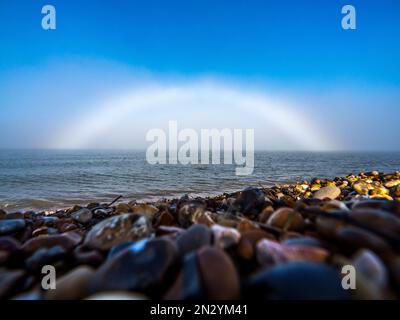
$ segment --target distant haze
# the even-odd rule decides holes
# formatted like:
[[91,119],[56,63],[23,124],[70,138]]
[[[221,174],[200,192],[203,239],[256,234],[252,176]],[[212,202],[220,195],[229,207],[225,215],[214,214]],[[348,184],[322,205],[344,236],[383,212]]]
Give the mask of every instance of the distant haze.
[[146,132],[153,128],[167,129],[169,120],[177,120],[179,129],[190,128],[197,130],[204,128],[251,128],[255,130],[255,150],[400,150],[400,142],[398,138],[398,121],[400,94],[395,89],[344,87],[283,86],[277,83],[255,82],[211,76],[193,77],[157,75],[116,64],[109,64],[102,62],[87,64],[79,62],[53,63],[42,68],[33,68],[15,73],[1,88],[1,104],[7,106],[0,111],[0,148],[143,149],[150,144],[145,140]]

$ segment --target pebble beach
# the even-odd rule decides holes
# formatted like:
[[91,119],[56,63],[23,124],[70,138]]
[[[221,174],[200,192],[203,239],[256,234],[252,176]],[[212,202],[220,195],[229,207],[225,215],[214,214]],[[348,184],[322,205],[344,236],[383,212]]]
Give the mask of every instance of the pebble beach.
[[[161,299],[171,300],[216,299],[398,299],[400,295],[400,171],[389,173],[372,171],[329,179],[314,179],[286,185],[251,187],[213,197],[190,197],[186,195],[172,199],[164,199],[153,202],[126,202],[122,197],[108,203],[93,203],[50,212],[19,211],[15,212],[0,210],[0,299],[35,300],[122,299],[126,300]],[[56,269],[56,289],[45,290],[42,285],[43,269],[48,264]],[[352,266],[356,272],[355,288],[345,289],[343,285],[343,266]]]

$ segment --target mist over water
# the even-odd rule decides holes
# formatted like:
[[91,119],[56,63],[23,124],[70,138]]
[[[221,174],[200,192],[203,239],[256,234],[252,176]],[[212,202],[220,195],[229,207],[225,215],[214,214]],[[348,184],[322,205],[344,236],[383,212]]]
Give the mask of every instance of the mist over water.
[[180,165],[151,165],[146,162],[145,151],[43,150],[1,150],[0,155],[0,207],[7,210],[28,209],[42,210],[67,207],[74,204],[86,204],[93,201],[105,202],[113,200],[117,195],[123,195],[125,200],[154,200],[164,197],[180,196],[184,194],[204,196],[239,190],[246,186],[266,186],[278,183],[294,182],[315,177],[324,177],[328,178],[363,171],[377,170],[387,172],[400,170],[400,152],[269,152],[259,151],[255,153],[255,166],[253,174],[248,176],[235,176],[235,165]]

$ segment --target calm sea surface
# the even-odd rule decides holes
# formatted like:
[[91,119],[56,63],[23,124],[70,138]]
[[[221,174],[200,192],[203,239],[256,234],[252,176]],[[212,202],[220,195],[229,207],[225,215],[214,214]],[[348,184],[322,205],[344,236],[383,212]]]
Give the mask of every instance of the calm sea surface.
[[120,194],[127,200],[152,200],[162,197],[179,196],[186,193],[192,195],[214,195],[220,193],[239,190],[245,186],[273,185],[274,183],[293,182],[314,177],[333,177],[363,171],[377,170],[387,172],[400,170],[400,152],[364,152],[330,153],[308,152],[255,152],[255,167],[252,176],[235,176],[235,165],[151,165],[146,162],[144,151],[90,151],[28,150],[0,150],[0,208],[6,208],[7,211],[19,209],[49,209],[69,206],[73,204],[82,204],[93,201],[110,201]]

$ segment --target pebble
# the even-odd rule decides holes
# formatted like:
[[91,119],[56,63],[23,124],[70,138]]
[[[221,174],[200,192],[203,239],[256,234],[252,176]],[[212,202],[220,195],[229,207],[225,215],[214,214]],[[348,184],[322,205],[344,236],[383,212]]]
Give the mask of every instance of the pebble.
[[258,217],[258,221],[262,223],[266,223],[274,211],[274,210],[273,206],[269,205],[264,208]]
[[24,229],[26,225],[25,220],[21,219],[2,219],[4,220],[0,220],[0,236],[2,235],[6,235],[20,231]]
[[58,235],[54,235],[42,236],[30,239],[22,246],[22,252],[26,255],[30,255],[39,249],[46,248],[50,248],[56,246],[60,246],[66,250],[67,252],[72,250],[75,247],[81,242],[82,238],[78,233],[72,232],[62,234]]
[[44,226],[36,229],[32,232],[32,236],[36,237],[41,235],[45,235],[48,234],[48,227]]
[[321,205],[321,209],[328,212],[337,210],[346,211],[350,211],[350,210],[346,205],[346,204],[340,201],[336,200],[329,200],[331,201],[324,202],[322,206]]
[[74,220],[82,224],[86,224],[91,221],[91,220],[93,216],[92,211],[86,208],[83,208],[71,214],[71,215]]
[[195,300],[204,299],[205,295],[198,263],[197,255],[193,252],[194,253],[189,254],[184,257],[181,269],[177,277],[164,296],[163,299],[168,300]]
[[6,214],[5,219],[12,220],[24,219],[25,217],[23,213],[19,212],[12,212],[14,213],[10,213]]
[[383,299],[387,288],[389,283],[389,275],[387,270],[384,264],[380,258],[372,252],[368,250],[364,249],[357,253],[353,259],[352,264],[356,270],[358,288],[357,292],[360,296],[360,298],[367,299]]
[[308,236],[301,236],[303,237],[299,237],[286,240],[282,242],[283,245],[292,246],[304,246],[320,248],[323,247],[321,241],[316,238]]
[[56,288],[55,290],[46,290],[45,295],[46,299],[53,300],[72,300],[83,299],[89,295],[89,283],[94,272],[93,268],[86,266],[79,266],[61,277],[57,279]]
[[172,226],[176,224],[176,222],[174,216],[167,211],[163,211],[156,219],[155,224],[157,227],[162,226]]
[[136,240],[150,236],[152,232],[150,223],[145,216],[131,213],[133,214],[124,214],[115,216],[104,220],[93,227],[87,234],[85,240],[85,245],[93,249],[107,250],[118,244],[132,240]]
[[397,217],[389,212],[383,210],[375,209],[357,209],[359,210],[354,210],[350,213],[350,217],[351,217],[357,221],[361,222],[366,225],[370,226],[372,228],[393,232],[395,234],[400,234],[400,218]]
[[274,241],[265,239],[258,242],[257,247],[257,259],[260,265],[270,265],[298,261],[323,262],[326,260],[329,254],[325,249],[320,248],[297,245],[293,245],[289,246],[280,244]]
[[2,236],[4,237],[0,237],[0,250],[1,250],[5,251],[11,254],[17,253],[21,248],[21,243],[17,240],[12,237],[8,236]]
[[245,215],[249,215],[253,213],[259,213],[265,204],[266,202],[265,195],[263,191],[258,188],[248,187],[242,191],[236,200],[233,204],[233,209],[240,212]]
[[210,227],[215,224],[214,220],[211,217],[211,212],[207,211],[199,210],[197,210],[193,215],[192,219],[193,223],[198,224],[202,224],[207,226]]
[[256,246],[257,242],[263,239],[275,240],[274,236],[264,231],[260,230],[250,230],[242,233],[241,236],[237,249],[238,253],[241,258],[249,260],[251,259],[255,256]]
[[357,227],[351,226],[344,226],[339,228],[337,232],[337,238],[346,246],[342,248],[347,251],[356,250],[362,248],[367,248],[373,251],[379,255],[385,255],[389,254],[391,250],[389,244],[385,240],[378,236],[370,232]]
[[387,188],[390,188],[400,185],[400,180],[392,180],[387,182],[383,185]]
[[146,239],[139,240],[135,242],[136,241],[128,241],[117,245],[111,248],[111,250],[109,250],[107,257],[107,259],[110,259],[117,254],[122,251],[135,245],[135,247],[142,246],[144,246],[148,241],[148,239],[144,238]]
[[6,211],[5,211],[1,209],[0,210],[0,220],[5,219],[6,215],[7,215]]
[[85,247],[81,245],[74,249],[73,256],[75,263],[78,264],[86,265],[96,267],[100,265],[105,259],[102,253],[96,250],[91,250],[87,251]]
[[332,200],[335,199],[340,196],[341,192],[340,188],[339,188],[335,186],[327,186],[320,189],[314,193],[314,198],[324,200],[324,199],[328,199]]
[[176,260],[177,254],[177,247],[173,242],[165,239],[155,239],[138,246],[133,245],[117,254],[107,261],[96,271],[91,280],[91,293],[103,291],[125,290],[151,293],[153,291],[162,286],[166,276],[171,267]]
[[222,250],[211,247],[205,247],[200,249],[197,254],[199,269],[202,276],[203,284],[207,299],[214,300],[229,300],[238,299],[240,296],[240,284],[238,275],[235,267],[229,256]]
[[44,225],[48,227],[54,227],[59,220],[59,218],[54,216],[46,216],[42,218]]
[[86,298],[85,300],[108,300],[106,301],[113,300],[119,300],[117,301],[126,300],[149,300],[149,298],[143,294],[130,292],[126,291],[112,291],[108,292],[103,292],[92,295]]
[[304,221],[300,213],[297,212],[290,208],[280,208],[273,213],[268,220],[267,223],[268,224],[281,229],[292,230],[301,230],[304,226]]
[[317,217],[316,220],[316,228],[318,232],[327,237],[332,238],[336,237],[337,230],[344,225],[344,222],[340,220],[331,218],[323,217]]
[[356,192],[361,195],[368,195],[370,189],[367,183],[363,182],[358,182],[354,184],[353,187]]
[[199,216],[205,211],[205,207],[204,203],[195,201],[189,203],[182,206],[178,211],[178,221],[179,225],[185,228],[186,228],[195,223],[194,218]]
[[4,269],[5,268],[0,268],[0,299],[6,299],[12,292],[23,280],[25,276],[25,272],[21,270],[12,270],[12,271]]
[[117,205],[115,209],[115,212],[119,214],[125,213],[129,213],[132,212],[132,208],[127,204],[125,203],[121,203]]
[[140,214],[146,216],[151,220],[158,212],[158,210],[155,206],[146,204],[139,204],[132,207],[132,212],[138,214]]
[[214,225],[210,228],[213,234],[213,241],[214,245],[218,247],[218,248],[225,249],[235,245],[239,243],[241,236],[241,235],[237,230],[233,228],[225,227],[218,225]]
[[195,251],[200,248],[211,244],[212,240],[213,233],[207,226],[200,224],[195,224],[190,227],[184,232],[179,235],[176,240],[180,255],[184,255],[189,253]]
[[63,257],[66,255],[66,251],[62,246],[58,245],[57,245],[50,248],[43,248],[39,249],[36,251],[29,257],[25,260],[25,265],[28,269],[33,270],[38,270],[42,268],[42,266],[50,264],[54,264],[54,262]]
[[3,264],[5,264],[9,258],[10,257],[10,253],[4,250],[1,250],[0,248],[0,265]]
[[276,266],[262,271],[251,278],[250,283],[250,288],[253,296],[257,299],[276,299],[299,300],[325,300],[346,299],[349,297],[347,292],[341,287],[341,280],[338,271],[331,267],[320,263],[300,262],[293,262]]
[[360,200],[356,201],[352,204],[351,208],[353,211],[361,209],[379,209],[384,203],[385,202],[379,199],[368,199],[366,200]]

